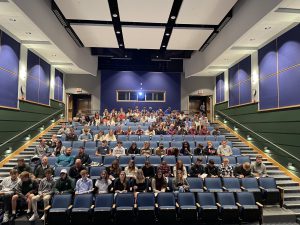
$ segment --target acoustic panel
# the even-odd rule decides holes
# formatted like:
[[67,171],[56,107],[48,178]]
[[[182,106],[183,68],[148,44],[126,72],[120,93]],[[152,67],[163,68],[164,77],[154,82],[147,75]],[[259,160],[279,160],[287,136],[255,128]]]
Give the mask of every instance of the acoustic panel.
[[55,70],[55,82],[54,95],[54,99],[58,101],[63,101],[63,73],[62,73],[56,69]]
[[225,98],[224,97],[224,73],[221,74],[216,77],[216,103],[218,103],[223,102]]
[[277,108],[278,106],[278,98],[277,79],[277,75],[274,75],[263,79],[260,79],[259,85],[260,95],[259,109],[262,110],[273,108]]
[[18,104],[18,82],[19,66],[20,48],[20,44],[4,32],[0,30],[0,106],[8,107],[17,108]]

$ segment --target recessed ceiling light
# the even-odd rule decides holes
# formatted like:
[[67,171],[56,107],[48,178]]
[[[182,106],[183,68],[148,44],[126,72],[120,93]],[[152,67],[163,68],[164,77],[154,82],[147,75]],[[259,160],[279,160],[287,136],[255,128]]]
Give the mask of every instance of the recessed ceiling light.
[[124,45],[122,43],[118,45],[122,47]]
[[114,18],[118,17],[118,15],[116,13],[112,15]]
[[253,41],[255,40],[255,38],[251,38],[248,40]]
[[127,55],[125,55],[125,58],[127,58]]
[[168,36],[171,34],[167,33],[164,35]]
[[158,58],[158,55],[155,57]]
[[117,34],[120,34],[120,31],[116,31]]
[[172,21],[173,20],[176,19],[176,16],[171,16]]
[[29,35],[33,34],[30,32],[25,32],[25,34]]
[[12,18],[9,18],[9,21],[14,22],[16,22],[16,19]]
[[268,26],[263,29],[267,30],[271,29],[271,26]]
[[167,46],[164,45],[161,47],[165,48]]
[[56,54],[52,54],[53,57],[56,57]]
[[228,61],[229,59],[228,58],[224,58],[224,61]]

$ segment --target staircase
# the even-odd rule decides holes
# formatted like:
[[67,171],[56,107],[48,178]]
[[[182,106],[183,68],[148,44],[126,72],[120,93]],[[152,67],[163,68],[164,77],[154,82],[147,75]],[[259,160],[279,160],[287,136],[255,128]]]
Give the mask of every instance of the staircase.
[[[276,180],[277,185],[283,187],[285,191],[284,198],[284,208],[290,210],[298,217],[296,222],[300,223],[300,187],[298,182],[293,181],[290,177],[286,175],[276,166],[271,163],[273,162],[268,161],[267,158],[263,158],[263,161],[267,168],[268,175],[274,177]],[[241,141],[236,136],[225,129],[220,127],[221,134],[225,136],[227,140],[232,142],[233,147],[237,147],[241,150],[241,154],[250,156],[251,161],[255,161],[255,158],[257,154],[253,149]]]

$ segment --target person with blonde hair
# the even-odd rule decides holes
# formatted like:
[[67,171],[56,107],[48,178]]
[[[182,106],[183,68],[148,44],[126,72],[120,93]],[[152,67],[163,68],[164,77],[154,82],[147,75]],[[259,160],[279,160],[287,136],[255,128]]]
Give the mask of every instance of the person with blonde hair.
[[149,185],[149,180],[145,177],[142,169],[138,169],[136,177],[133,181],[133,189],[135,197],[136,198],[138,194],[138,193],[143,192],[147,192]]

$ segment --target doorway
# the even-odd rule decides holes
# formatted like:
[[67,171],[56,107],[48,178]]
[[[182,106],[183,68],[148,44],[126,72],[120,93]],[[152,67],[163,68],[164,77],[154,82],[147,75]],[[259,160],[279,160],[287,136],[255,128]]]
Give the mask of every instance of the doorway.
[[195,114],[193,113],[198,113],[202,112],[203,113],[207,116],[210,121],[212,116],[211,114],[212,110],[212,96],[199,96],[195,95],[193,96],[189,96],[189,113]]
[[68,118],[73,118],[80,110],[83,114],[87,114],[87,115],[91,114],[91,95],[89,94],[68,94]]

